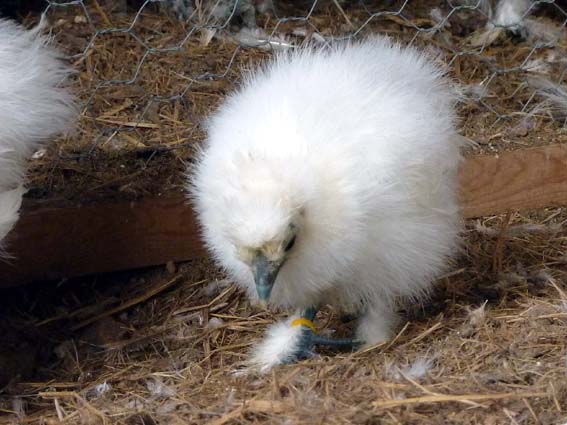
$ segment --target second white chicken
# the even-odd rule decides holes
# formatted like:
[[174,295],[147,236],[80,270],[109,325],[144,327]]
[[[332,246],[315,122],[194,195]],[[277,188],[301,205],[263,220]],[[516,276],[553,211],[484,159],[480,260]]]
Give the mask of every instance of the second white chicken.
[[2,241],[16,223],[24,189],[26,163],[35,149],[42,143],[70,128],[76,113],[72,95],[66,84],[72,70],[60,60],[61,54],[54,48],[50,46],[48,38],[42,34],[42,25],[30,31],[10,20],[0,19],[0,250],[2,246]]

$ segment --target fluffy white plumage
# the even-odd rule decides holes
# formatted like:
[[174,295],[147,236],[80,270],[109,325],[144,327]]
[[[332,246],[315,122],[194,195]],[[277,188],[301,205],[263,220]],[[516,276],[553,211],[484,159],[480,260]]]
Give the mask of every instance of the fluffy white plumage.
[[523,21],[533,3],[533,0],[500,0],[496,6],[494,13],[490,12],[489,16],[490,20],[488,24],[489,26],[505,28],[514,32],[519,31],[523,26]]
[[25,163],[39,144],[69,128],[75,114],[72,95],[61,85],[71,72],[60,60],[58,52],[53,48],[48,46],[48,39],[41,34],[42,24],[30,31],[11,21],[0,19],[0,243],[16,222],[23,192]]
[[[344,42],[324,51],[312,47],[279,55],[260,71],[250,74],[241,89],[230,97],[209,122],[208,139],[192,177],[190,189],[202,228],[204,239],[213,256],[255,300],[259,257],[280,268],[269,301],[274,306],[297,309],[329,303],[349,312],[362,313],[356,336],[369,345],[389,338],[396,323],[397,300],[418,299],[427,293],[433,279],[446,268],[447,260],[458,248],[460,224],[457,201],[457,169],[460,162],[459,139],[455,132],[454,96],[440,68],[414,48],[404,48],[386,38],[375,37],[362,42]],[[264,370],[282,361],[296,334],[287,335],[278,323],[258,349],[253,358]],[[274,347],[281,347],[281,353],[274,353]]]

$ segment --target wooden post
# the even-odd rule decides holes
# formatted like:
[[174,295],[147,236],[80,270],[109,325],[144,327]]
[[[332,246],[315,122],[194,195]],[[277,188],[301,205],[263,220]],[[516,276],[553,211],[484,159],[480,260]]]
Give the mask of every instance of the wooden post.
[[[97,273],[112,272],[164,264],[169,261],[183,261],[201,257],[205,254],[198,237],[198,231],[193,213],[182,194],[166,198],[156,198],[133,202],[108,202],[82,206],[58,206],[48,202],[25,202],[21,218],[8,240],[10,252],[15,258],[6,262],[0,261],[0,288],[34,281],[55,280]],[[533,209],[548,206],[567,205],[567,145],[552,145],[492,155],[485,155],[466,159],[461,170],[461,195],[464,217],[472,217],[501,213],[508,210]]]

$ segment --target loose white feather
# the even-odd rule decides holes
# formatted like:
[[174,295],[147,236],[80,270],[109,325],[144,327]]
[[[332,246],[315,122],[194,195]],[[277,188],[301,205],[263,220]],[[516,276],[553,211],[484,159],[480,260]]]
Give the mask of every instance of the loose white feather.
[[536,90],[537,94],[547,101],[547,106],[559,119],[564,120],[567,118],[567,88],[563,85],[557,82],[554,82],[547,78],[542,76],[530,76],[528,79],[528,84]]
[[493,14],[491,13],[489,25],[506,29],[515,32],[520,31],[523,27],[523,21],[527,14],[528,14],[533,2],[532,0],[499,0],[499,1]]
[[60,54],[53,48],[48,45],[48,38],[41,34],[43,24],[32,30],[27,30],[14,22],[0,19],[0,243],[16,221],[23,191],[26,161],[40,144],[68,129],[75,114],[72,95],[63,85],[71,70],[60,61]]
[[435,364],[435,356],[418,356],[411,362],[399,365],[391,361],[386,362],[385,367],[385,371],[387,376],[399,381],[406,379],[415,381],[419,381],[426,377],[434,366]]
[[[299,228],[296,242],[279,272],[270,300],[273,305],[293,309],[328,303],[349,311],[358,311],[363,314],[358,334],[364,336],[366,344],[373,344],[392,334],[397,299],[418,299],[426,294],[433,279],[445,270],[448,258],[458,250],[460,224],[456,193],[461,139],[456,135],[454,105],[456,97],[439,67],[416,49],[402,47],[386,38],[375,37],[365,41],[340,43],[329,49],[307,48],[279,55],[263,69],[246,77],[244,87],[230,97],[210,121],[208,139],[192,177],[190,189],[202,228],[204,240],[215,258],[255,300],[256,294],[248,253],[281,240],[291,221]],[[264,357],[266,367],[285,357],[289,344],[280,344],[271,337],[275,353]],[[285,334],[281,341],[292,339],[284,325],[278,325],[269,334]]]
[[[527,22],[527,17],[534,9],[534,0],[498,0],[493,6],[493,2],[483,0],[480,4],[480,9],[488,18],[485,28],[471,37],[470,42],[474,47],[488,46],[497,40],[506,30],[518,35],[528,37]],[[537,31],[537,26],[536,24],[533,29]]]

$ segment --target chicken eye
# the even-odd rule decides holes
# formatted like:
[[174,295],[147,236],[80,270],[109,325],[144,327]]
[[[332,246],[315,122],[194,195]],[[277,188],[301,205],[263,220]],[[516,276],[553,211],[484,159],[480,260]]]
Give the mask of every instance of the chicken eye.
[[294,245],[296,240],[296,236],[294,235],[291,240],[290,240],[285,248],[285,252],[287,252],[292,249]]

